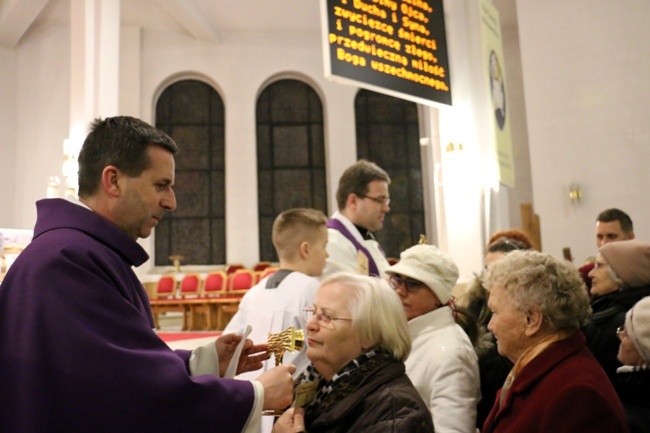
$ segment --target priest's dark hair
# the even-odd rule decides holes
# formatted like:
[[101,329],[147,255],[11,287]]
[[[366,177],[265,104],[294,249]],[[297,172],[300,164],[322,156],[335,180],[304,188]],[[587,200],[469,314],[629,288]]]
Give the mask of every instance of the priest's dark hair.
[[339,184],[337,190],[336,197],[339,210],[345,209],[349,194],[354,194],[361,198],[365,197],[369,190],[369,184],[374,181],[379,180],[390,184],[391,180],[388,174],[376,164],[362,159],[346,169],[339,180]]
[[78,158],[79,166],[78,180],[80,197],[91,196],[97,191],[104,168],[113,165],[128,176],[137,177],[145,170],[149,168],[151,163],[147,150],[149,146],[160,146],[175,155],[179,152],[177,145],[166,133],[137,118],[126,116],[117,116],[103,119],[97,118],[91,123],[90,132],[86,138]]

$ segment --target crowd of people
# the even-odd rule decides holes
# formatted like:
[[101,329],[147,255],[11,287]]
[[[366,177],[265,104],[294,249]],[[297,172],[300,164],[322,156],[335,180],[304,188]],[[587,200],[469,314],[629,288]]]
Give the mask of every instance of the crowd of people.
[[[535,245],[520,229],[494,232],[485,247],[485,266],[457,300],[452,295],[460,276],[451,256],[433,245],[419,244],[405,250],[391,266],[374,236],[390,209],[390,176],[374,163],[362,159],[343,172],[337,190],[338,211],[329,219],[321,211],[300,208],[283,211],[274,221],[272,238],[281,266],[245,294],[238,310],[219,339],[191,351],[170,349],[156,334],[147,296],[132,268],[149,259],[137,239],[148,237],[166,212],[175,210],[174,180],[176,145],[169,136],[138,119],[123,116],[94,121],[79,156],[79,200],[48,199],[37,202],[38,217],[32,241],[9,270],[0,289],[0,431],[23,432],[85,431],[310,433],[349,432],[556,432],[636,433],[650,430],[650,244],[635,239],[630,217],[616,208],[601,213],[595,222],[598,253],[592,262],[580,268],[535,250]],[[305,351],[289,354],[278,367],[270,357],[266,336],[290,328],[305,330]],[[282,415],[263,416],[264,409]]]

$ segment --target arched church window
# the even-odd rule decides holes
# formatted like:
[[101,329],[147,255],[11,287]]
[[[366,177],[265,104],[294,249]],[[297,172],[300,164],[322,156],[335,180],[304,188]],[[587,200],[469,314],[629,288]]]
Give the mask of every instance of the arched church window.
[[400,252],[417,243],[421,234],[426,234],[423,193],[422,168],[419,140],[418,111],[415,103],[363,89],[358,92],[355,101],[355,109],[358,158],[375,162],[387,172],[391,178],[391,184],[389,188],[391,198],[390,211],[386,216],[383,229],[377,232],[376,236],[388,257],[399,257]]
[[173,83],[164,90],[156,104],[156,126],[170,135],[181,149],[176,158],[175,192],[177,201],[177,210],[166,215],[157,227],[155,233],[155,266],[170,265],[170,256],[179,255],[183,257],[182,263],[200,265],[226,263],[225,250],[226,239],[225,230],[225,163],[224,105],[220,95],[209,85],[199,80],[189,79]]
[[260,260],[277,261],[278,259],[272,244],[272,224],[278,214],[290,208],[301,207],[315,208],[327,213],[327,202],[322,104],[320,98],[310,85],[295,79],[283,79],[269,84],[258,97],[256,109],[257,138],[258,197],[260,252]]

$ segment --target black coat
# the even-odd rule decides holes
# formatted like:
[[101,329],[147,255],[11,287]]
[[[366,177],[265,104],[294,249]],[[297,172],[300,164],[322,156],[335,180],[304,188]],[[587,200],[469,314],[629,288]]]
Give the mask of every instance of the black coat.
[[483,353],[479,354],[479,367],[481,386],[481,399],[477,405],[477,416],[476,425],[480,430],[485,422],[494,405],[497,393],[502,387],[507,377],[513,366],[513,363],[505,357],[499,355],[496,343],[489,350]]
[[631,433],[650,433],[650,369],[646,368],[641,369],[637,369],[630,371],[617,373],[613,383],[619,397],[623,405],[629,424]]
[[650,286],[638,287],[631,288],[623,285],[619,290],[594,298],[591,303],[593,314],[583,331],[587,340],[587,346],[603,368],[613,383],[616,373],[616,369],[622,365],[617,359],[618,350],[620,342],[616,334],[616,328],[624,325],[626,312],[637,302],[644,297],[650,295]]
[[327,409],[316,414],[307,412],[305,421],[307,432],[312,433],[399,433],[405,432],[422,433],[434,433],[432,418],[428,408],[405,373],[404,363],[397,361],[391,361],[378,367],[362,382],[352,391]]

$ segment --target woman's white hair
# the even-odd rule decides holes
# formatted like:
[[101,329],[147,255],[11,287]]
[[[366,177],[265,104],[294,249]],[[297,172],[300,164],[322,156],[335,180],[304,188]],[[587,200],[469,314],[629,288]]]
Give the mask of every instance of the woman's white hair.
[[406,316],[398,296],[385,280],[378,278],[343,272],[330,275],[321,282],[321,287],[335,283],[342,284],[352,292],[351,301],[348,307],[353,320],[353,326],[358,333],[361,340],[372,342],[374,346],[382,347],[390,351],[397,360],[405,361],[411,351],[411,343]]

